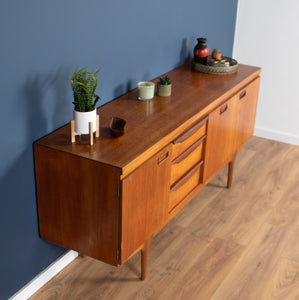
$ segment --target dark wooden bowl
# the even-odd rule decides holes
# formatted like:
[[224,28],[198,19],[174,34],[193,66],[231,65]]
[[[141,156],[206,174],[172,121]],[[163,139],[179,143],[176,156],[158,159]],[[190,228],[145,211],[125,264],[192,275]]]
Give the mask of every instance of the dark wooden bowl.
[[115,137],[118,137],[124,134],[124,128],[126,124],[126,121],[123,119],[116,117],[112,117],[110,123],[109,127],[112,133]]

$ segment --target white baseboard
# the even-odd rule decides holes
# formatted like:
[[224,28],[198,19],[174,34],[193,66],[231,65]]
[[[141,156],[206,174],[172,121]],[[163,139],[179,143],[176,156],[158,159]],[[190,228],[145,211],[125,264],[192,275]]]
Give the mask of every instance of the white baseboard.
[[290,134],[285,132],[277,131],[266,128],[260,127],[256,127],[254,133],[255,136],[261,137],[274,140],[277,141],[295,145],[298,145],[299,147],[299,135]]
[[70,250],[65,254],[60,257],[55,261],[48,267],[39,274],[27,284],[24,287],[11,297],[10,296],[9,300],[24,300],[29,298],[30,297],[45,284],[52,278],[57,274],[71,262],[78,256],[78,253],[72,250]]

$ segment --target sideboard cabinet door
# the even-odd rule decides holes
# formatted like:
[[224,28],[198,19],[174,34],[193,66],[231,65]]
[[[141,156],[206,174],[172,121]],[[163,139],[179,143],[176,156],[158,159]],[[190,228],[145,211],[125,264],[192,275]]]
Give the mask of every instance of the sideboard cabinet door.
[[204,172],[204,182],[209,181],[214,176],[228,163],[233,160],[237,153],[246,142],[253,135],[254,128],[258,95],[260,81],[260,77],[259,77],[242,89],[230,99],[216,109],[210,114],[208,122],[206,150]]
[[238,103],[238,109],[236,113],[237,118],[236,127],[236,151],[239,151],[241,148],[252,135],[254,131],[255,118],[256,114],[257,104],[259,90],[260,80],[260,76],[253,81],[253,82],[248,85],[243,89],[235,96]]
[[171,153],[172,145],[169,145],[146,162],[122,181],[122,212],[121,253],[121,264],[125,261],[141,247],[145,242],[153,237],[167,221],[168,211],[168,206],[169,188],[171,164]]
[[66,248],[72,249],[86,255],[114,265],[118,265],[117,252],[119,248],[119,199],[117,193],[117,187],[119,183],[120,173],[120,169],[77,156],[45,147],[35,144],[34,148],[35,152],[35,166],[39,221],[39,231],[42,238]]
[[236,119],[237,103],[233,97],[212,112],[209,116],[207,132],[207,136],[205,156],[204,171],[204,182],[208,181],[220,171],[231,159],[234,154],[235,140],[235,125]]

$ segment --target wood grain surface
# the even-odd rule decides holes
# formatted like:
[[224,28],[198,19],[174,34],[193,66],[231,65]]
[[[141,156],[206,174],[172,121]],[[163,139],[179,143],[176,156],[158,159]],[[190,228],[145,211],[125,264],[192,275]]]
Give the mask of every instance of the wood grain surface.
[[[80,142],[71,144],[70,124],[64,126],[53,133],[39,140],[39,144],[117,167],[122,169],[123,176],[125,176],[164,147],[184,131],[204,117],[211,111],[234,94],[238,92],[247,84],[257,77],[262,69],[255,67],[240,65],[236,73],[224,76],[199,73],[190,69],[192,64],[188,63],[168,73],[172,80],[173,85],[172,96],[167,98],[155,96],[152,101],[137,101],[137,89],[136,89],[99,108],[98,113],[100,117],[100,137],[94,139],[94,145],[90,147],[88,137]],[[125,134],[115,139],[109,131],[109,124],[112,117],[119,117],[126,120]],[[158,79],[152,80],[157,83]]]
[[35,144],[35,163],[37,198],[39,222],[39,230],[40,236],[48,241],[93,257],[115,265],[119,263],[117,259],[117,252],[119,248],[119,198],[117,194],[117,186],[119,182],[120,170],[106,165],[60,151],[56,151],[52,149]]
[[140,281],[140,252],[124,264],[117,268],[87,257],[79,257],[30,298],[31,300],[74,299],[98,299],[129,300],[136,299],[171,300],[175,299],[202,300],[215,299],[223,300],[276,299],[299,300],[299,294],[299,162],[299,147],[259,138],[251,137],[236,158],[234,183],[231,189],[226,189],[227,169],[223,170],[179,213],[158,234],[152,241],[146,281]]
[[158,230],[164,225],[167,220],[168,214],[168,197],[171,160],[171,149],[172,145],[167,146],[127,177],[123,180],[122,187],[122,197],[121,240],[121,263],[125,262],[130,256],[146,242],[151,239]]

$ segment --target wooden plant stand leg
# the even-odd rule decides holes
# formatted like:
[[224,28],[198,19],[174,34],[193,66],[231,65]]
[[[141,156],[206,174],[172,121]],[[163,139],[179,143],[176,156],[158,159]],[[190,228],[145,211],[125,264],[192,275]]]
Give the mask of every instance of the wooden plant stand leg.
[[146,278],[147,272],[148,260],[150,247],[152,239],[151,237],[150,239],[145,242],[142,249],[141,250],[141,280],[145,280]]
[[74,143],[75,141],[75,139],[76,135],[80,135],[76,133],[75,130],[75,120],[71,120],[70,124],[71,122],[71,143]]
[[90,145],[93,145],[93,122],[89,122],[89,131],[90,141]]
[[96,137],[99,137],[99,124],[100,126],[99,121],[99,116],[97,113],[96,120]]
[[[75,143],[77,134],[78,135],[80,139],[81,135],[79,133],[75,132],[75,120],[71,120],[71,143]],[[94,141],[93,130],[93,123],[91,122],[89,122],[89,137],[90,145],[93,145]],[[98,137],[99,137],[99,115],[97,115],[96,118],[96,132],[95,136]]]
[[232,180],[234,167],[236,157],[235,155],[233,159],[230,163],[229,161],[228,170],[228,175],[227,184],[227,188],[230,188],[232,184]]

